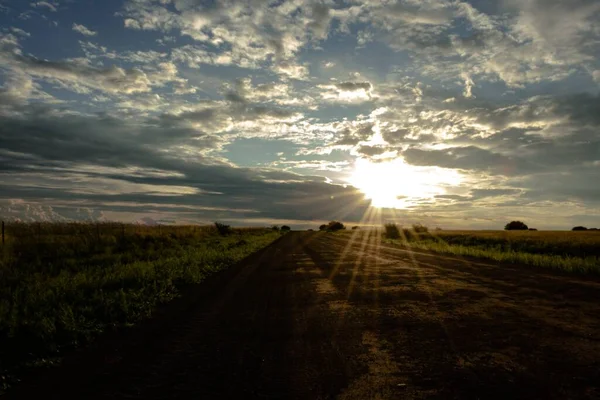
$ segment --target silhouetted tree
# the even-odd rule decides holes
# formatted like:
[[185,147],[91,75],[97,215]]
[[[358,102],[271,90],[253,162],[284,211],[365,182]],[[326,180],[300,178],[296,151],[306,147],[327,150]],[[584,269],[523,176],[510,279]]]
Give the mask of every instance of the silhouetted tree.
[[327,225],[326,230],[329,231],[337,231],[341,230],[346,229],[342,222],[336,221],[330,221]]
[[283,232],[287,232],[291,230],[292,229],[288,226],[286,225],[282,225],[284,226],[281,226],[280,230]]
[[280,230],[279,226],[275,225],[270,228],[274,231],[278,231]]
[[215,222],[215,227],[219,233],[220,234],[224,236],[230,234],[232,231],[232,229],[230,225],[227,225],[219,222]]
[[428,232],[428,227],[423,225],[419,223],[420,224],[414,224],[412,225],[414,232],[419,233],[424,233]]
[[572,231],[585,231],[589,229],[583,226],[577,226],[572,228]]
[[537,229],[535,228],[529,228],[529,231],[537,231]]
[[401,237],[400,232],[400,230],[396,224],[392,223],[388,223],[384,225],[385,232],[385,236],[390,239],[397,239]]
[[506,224],[504,229],[507,230],[528,230],[528,226],[524,223],[520,221],[511,221],[510,223]]
[[326,230],[327,228],[327,224],[322,224],[321,226],[320,224],[319,230],[322,231]]

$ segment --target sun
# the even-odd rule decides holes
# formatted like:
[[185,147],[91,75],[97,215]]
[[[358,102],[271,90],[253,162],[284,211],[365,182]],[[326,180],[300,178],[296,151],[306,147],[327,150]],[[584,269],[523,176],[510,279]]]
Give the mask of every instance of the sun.
[[417,201],[432,200],[438,195],[446,193],[446,188],[451,185],[456,185],[460,183],[460,175],[456,171],[434,167],[417,167],[407,164],[403,159],[399,158],[389,161],[374,162],[363,158],[356,159],[354,170],[348,182],[363,192],[367,198],[371,199],[372,205],[381,208],[405,208],[416,203]]

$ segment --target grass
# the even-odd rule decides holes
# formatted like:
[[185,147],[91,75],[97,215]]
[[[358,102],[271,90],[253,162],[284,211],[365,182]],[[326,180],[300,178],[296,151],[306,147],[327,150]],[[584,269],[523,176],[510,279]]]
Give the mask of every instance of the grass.
[[214,227],[151,227],[115,224],[47,224],[11,224],[7,226],[6,244],[2,247],[0,257],[0,387],[6,389],[20,372],[33,366],[52,364],[65,349],[87,343],[105,331],[125,327],[150,316],[157,305],[167,302],[176,297],[184,286],[201,282],[212,273],[228,267],[271,242],[281,234],[270,229],[233,229],[223,236]]
[[400,229],[400,239],[385,239],[390,243],[448,254],[485,258],[501,262],[531,265],[559,270],[572,273],[589,274],[600,274],[600,232],[592,231],[575,232],[567,231],[452,231],[417,232],[411,229]]

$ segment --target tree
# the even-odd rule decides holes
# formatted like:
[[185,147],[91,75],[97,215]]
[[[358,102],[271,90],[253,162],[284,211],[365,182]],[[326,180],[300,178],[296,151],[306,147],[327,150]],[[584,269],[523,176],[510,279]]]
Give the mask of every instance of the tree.
[[284,226],[281,226],[280,230],[283,232],[287,232],[291,230],[292,229],[288,226],[286,225],[282,225]]
[[278,231],[280,230],[279,226],[275,225],[273,225],[271,229],[274,231]]
[[577,226],[572,228],[572,231],[585,231],[589,229],[583,226]]
[[528,230],[528,226],[524,223],[520,221],[512,221],[506,225],[504,229],[507,230]]
[[414,232],[419,233],[427,233],[428,231],[428,227],[423,225],[419,223],[420,224],[414,224],[412,225]]
[[342,222],[336,221],[330,221],[327,225],[326,230],[329,231],[336,231],[346,229]]
[[356,230],[359,229],[359,226],[354,226],[353,225],[352,230]]
[[401,237],[400,230],[396,224],[392,223],[386,223],[384,226],[385,232],[385,236],[390,239],[397,239]]
[[319,230],[321,231],[325,231],[327,228],[327,224],[322,224],[321,226],[320,224]]
[[224,236],[230,234],[232,231],[232,229],[230,225],[227,225],[219,222],[215,222],[215,228],[216,228],[220,235]]

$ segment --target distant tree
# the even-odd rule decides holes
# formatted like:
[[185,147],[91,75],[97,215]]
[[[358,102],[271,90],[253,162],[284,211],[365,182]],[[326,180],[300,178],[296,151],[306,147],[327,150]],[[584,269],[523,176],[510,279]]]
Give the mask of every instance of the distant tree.
[[537,229],[535,228],[529,228],[529,231],[537,231]]
[[327,224],[322,224],[321,226],[320,224],[319,230],[322,231],[326,230],[327,228]]
[[401,237],[400,232],[400,230],[396,224],[392,223],[386,223],[384,226],[385,232],[385,236],[390,239],[397,239]]
[[330,221],[327,225],[326,230],[329,231],[337,231],[341,230],[346,229],[343,223],[342,223],[338,221]]
[[583,226],[577,226],[572,228],[572,231],[585,231],[589,229]]
[[309,232],[313,232],[315,230],[311,229],[308,229]]
[[273,225],[271,229],[274,231],[278,231],[280,230],[279,226],[275,225]]
[[428,231],[428,227],[423,225],[419,223],[420,224],[413,224],[412,227],[415,233],[427,233]]
[[282,225],[284,226],[281,226],[280,230],[283,232],[287,232],[291,230],[292,229],[288,226],[286,225]]
[[591,228],[588,230],[593,230],[596,231],[600,229],[598,228]]
[[520,221],[511,221],[510,223],[506,224],[504,229],[507,230],[528,230],[528,226],[524,223]]
[[359,226],[354,226],[353,225],[352,230],[356,230],[360,228]]
[[215,227],[216,228],[220,235],[224,236],[230,234],[232,231],[232,229],[230,225],[228,225],[218,222],[217,222],[214,223]]

